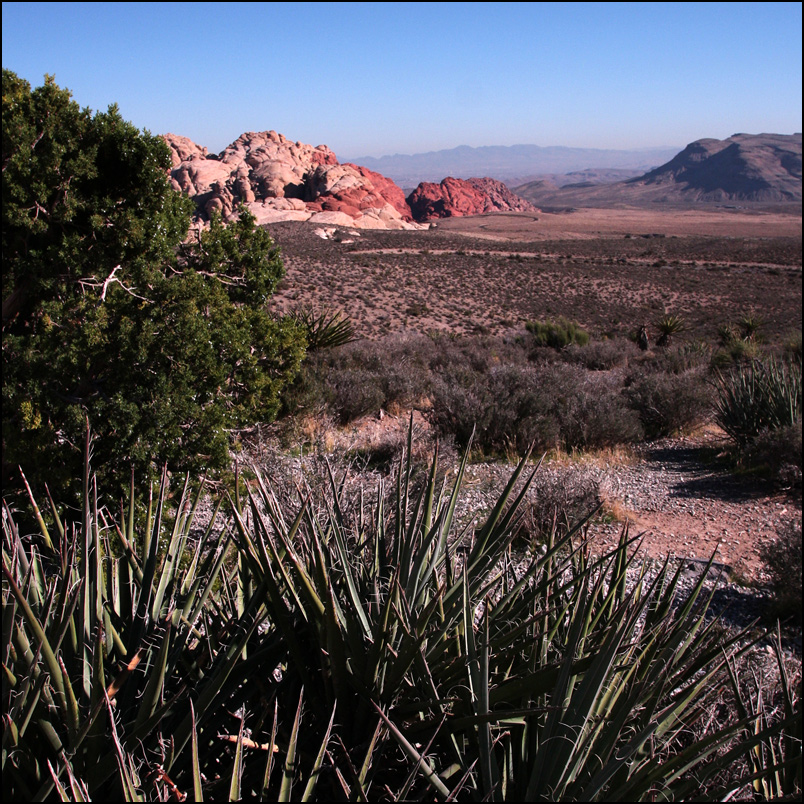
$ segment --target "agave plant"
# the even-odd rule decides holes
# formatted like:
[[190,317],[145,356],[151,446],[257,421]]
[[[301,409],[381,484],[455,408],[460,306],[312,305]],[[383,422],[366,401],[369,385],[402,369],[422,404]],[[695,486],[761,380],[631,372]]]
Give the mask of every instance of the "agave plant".
[[303,307],[292,312],[290,316],[302,325],[306,330],[308,351],[312,351],[344,345],[355,339],[353,322],[340,311],[333,311],[327,308],[317,313],[312,307]]

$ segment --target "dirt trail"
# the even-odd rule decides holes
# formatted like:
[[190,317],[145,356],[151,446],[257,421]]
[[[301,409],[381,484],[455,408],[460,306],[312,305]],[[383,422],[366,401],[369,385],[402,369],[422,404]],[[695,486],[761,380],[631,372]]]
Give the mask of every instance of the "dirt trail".
[[[702,436],[667,439],[644,446],[637,451],[638,459],[633,465],[609,467],[600,489],[607,506],[617,518],[631,522],[631,532],[644,534],[643,549],[646,555],[658,558],[668,554],[698,559],[708,559],[717,550],[716,561],[746,578],[762,580],[761,546],[774,538],[794,520],[801,520],[801,498],[774,489],[760,480],[738,477],[728,472],[716,457],[725,444],[720,434],[711,432]],[[612,539],[612,524],[593,527],[595,538],[606,542]]]

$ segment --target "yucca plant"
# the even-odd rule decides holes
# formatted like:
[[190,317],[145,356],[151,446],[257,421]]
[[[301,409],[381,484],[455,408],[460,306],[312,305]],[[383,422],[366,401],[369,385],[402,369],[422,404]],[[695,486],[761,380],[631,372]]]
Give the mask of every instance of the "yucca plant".
[[29,502],[40,532],[32,538],[19,530],[20,515],[3,501],[3,789],[6,800],[43,800],[54,791],[63,800],[147,800],[172,793],[182,767],[191,768],[190,739],[205,741],[205,759],[216,767],[223,753],[218,734],[228,729],[223,705],[243,683],[233,671],[250,636],[260,622],[260,607],[252,600],[238,606],[223,565],[229,539],[212,533],[218,510],[201,536],[190,536],[202,489],[192,499],[187,482],[171,510],[169,485],[165,474],[156,495],[149,498],[145,522],[137,523],[133,477],[128,510],[113,516],[98,506],[98,495],[89,469],[90,441],[88,437],[80,517],[69,524],[51,499],[48,526],[29,488]]
[[[710,719],[710,693],[728,683],[725,661],[748,649],[746,634],[726,634],[716,620],[707,619],[703,576],[689,596],[679,595],[680,567],[673,573],[668,563],[651,582],[634,561],[633,541],[625,532],[613,553],[592,559],[579,524],[520,569],[510,551],[533,475],[525,458],[484,522],[460,533],[452,529],[466,461],[458,468],[452,488],[437,485],[437,455],[419,494],[412,494],[410,451],[397,476],[395,502],[387,509],[381,491],[369,513],[348,517],[341,484],[332,474],[329,501],[314,500],[305,491],[293,516],[281,509],[268,481],[260,476],[237,522],[237,540],[254,580],[264,587],[268,620],[276,626],[267,641],[280,640],[286,649],[277,672],[267,675],[272,698],[293,703],[304,690],[310,734],[291,731],[293,755],[305,755],[302,774],[328,776],[331,794],[347,800],[402,800],[424,796],[461,800],[625,800],[686,799],[727,770],[734,757],[744,757],[771,733],[795,730],[800,712],[740,739],[758,720],[754,713],[713,728]],[[255,791],[263,780],[258,767],[247,783]],[[269,793],[288,795],[275,779]],[[323,747],[331,735],[338,748]]]
[[764,430],[773,430],[796,423],[800,419],[802,400],[801,365],[793,363],[784,364],[772,359],[764,362],[757,360],[748,365],[740,365],[729,374],[717,373],[715,380],[717,395],[715,413],[717,422],[740,447],[744,447]]
[[291,312],[290,316],[305,328],[307,336],[307,348],[310,352],[347,344],[355,339],[354,326],[351,320],[341,311],[333,311],[327,308],[317,312],[311,307],[303,307]]
[[659,319],[655,324],[656,328],[660,333],[657,342],[657,346],[662,347],[666,346],[670,343],[671,337],[680,333],[686,329],[686,323],[683,317],[670,314],[666,314]]
[[[230,506],[239,558],[225,560],[226,536],[215,535],[212,523],[183,561],[193,537],[194,504],[186,486],[169,518],[166,477],[140,528],[133,505],[117,521],[104,516],[87,479],[81,520],[71,529],[59,524],[56,539],[40,516],[38,545],[21,535],[10,507],[4,513],[4,790],[11,799],[112,800],[203,800],[403,800],[422,797],[461,800],[673,800],[729,794],[718,778],[743,759],[747,771],[727,780],[733,786],[780,774],[800,757],[800,706],[771,719],[749,706],[725,725],[711,726],[710,695],[729,686],[726,664],[751,646],[745,634],[728,634],[707,617],[703,575],[689,596],[678,593],[681,572],[666,565],[652,581],[636,564],[633,540],[625,531],[613,552],[592,558],[580,522],[521,566],[511,551],[534,473],[525,457],[483,522],[458,527],[455,516],[467,460],[465,456],[451,485],[439,482],[436,453],[422,484],[416,482],[410,433],[406,458],[400,464],[394,493],[351,508],[333,471],[325,498],[301,487],[298,507],[289,510],[259,473],[243,499],[237,493]],[[769,747],[785,756],[750,766],[750,757]],[[795,774],[767,791],[796,789]]]
[[737,324],[741,338],[745,341],[753,342],[757,340],[759,331],[761,330],[765,322],[761,317],[751,312],[747,312],[741,316]]

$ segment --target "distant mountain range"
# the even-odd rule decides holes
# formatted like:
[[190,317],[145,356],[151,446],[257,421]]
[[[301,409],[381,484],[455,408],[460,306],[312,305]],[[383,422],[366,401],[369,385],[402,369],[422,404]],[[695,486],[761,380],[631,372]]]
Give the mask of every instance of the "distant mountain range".
[[585,181],[568,184],[543,178],[513,187],[514,193],[538,206],[610,206],[619,204],[636,205],[663,203],[720,202],[748,202],[781,203],[802,202],[802,135],[761,134],[755,135],[740,133],[723,140],[703,139],[691,143],[664,164],[639,176],[616,182]]
[[461,146],[451,149],[408,155],[397,154],[379,157],[356,157],[341,160],[364,166],[390,178],[403,188],[411,188],[423,181],[439,182],[446,177],[460,178],[489,177],[511,184],[520,184],[531,178],[548,174],[562,174],[589,169],[612,169],[631,170],[641,174],[672,159],[681,148],[670,146],[650,149],[622,150],[591,149],[556,146],[515,145],[477,147]]

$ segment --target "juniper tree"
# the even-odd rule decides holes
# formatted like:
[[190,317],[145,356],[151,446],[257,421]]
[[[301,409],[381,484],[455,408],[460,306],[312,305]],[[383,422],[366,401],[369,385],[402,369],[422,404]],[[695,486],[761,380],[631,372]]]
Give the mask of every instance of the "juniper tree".
[[186,242],[193,203],[169,185],[170,152],[163,140],[123,120],[116,105],[98,114],[82,108],[49,75],[36,90],[9,70],[3,70],[2,102],[3,240],[3,474],[6,483],[21,463],[27,474],[58,484],[78,475],[86,420],[96,435],[93,466],[111,473],[132,461],[140,472],[166,462],[171,469],[219,470],[227,465],[230,429],[274,418],[283,386],[295,375],[304,353],[304,333],[298,322],[273,319],[264,306],[283,274],[283,263],[270,237],[245,210],[226,228],[216,219],[208,230]]

